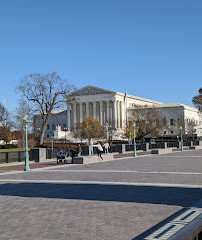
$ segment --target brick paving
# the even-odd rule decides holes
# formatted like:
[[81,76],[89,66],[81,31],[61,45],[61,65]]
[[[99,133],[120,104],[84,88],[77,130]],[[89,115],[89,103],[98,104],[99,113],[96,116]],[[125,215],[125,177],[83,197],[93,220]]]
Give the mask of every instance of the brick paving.
[[[114,240],[143,239],[149,231],[153,231],[159,224],[198,201],[202,198],[202,150],[177,152],[160,156],[152,155],[139,156],[136,158],[120,158],[116,160],[102,163],[94,163],[90,165],[63,165],[57,166],[55,162],[35,163],[31,167],[34,171],[27,172],[23,172],[24,165],[17,166],[1,167],[0,180],[0,218],[1,222],[0,235],[0,240],[16,240],[20,239],[25,240],[32,239],[36,240],[69,239],[77,240],[82,239],[93,239],[102,240],[109,239]],[[196,187],[186,187],[190,184],[198,186]],[[172,187],[165,186],[172,183]],[[181,183],[181,187],[174,186]],[[19,172],[12,172],[14,170]]]

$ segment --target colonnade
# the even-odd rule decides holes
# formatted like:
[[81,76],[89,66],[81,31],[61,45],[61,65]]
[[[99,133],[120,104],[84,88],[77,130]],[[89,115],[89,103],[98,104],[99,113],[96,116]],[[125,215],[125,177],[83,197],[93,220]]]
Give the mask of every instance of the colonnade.
[[125,103],[122,101],[117,100],[113,100],[105,101],[107,100],[103,101],[98,101],[78,102],[74,102],[67,104],[67,126],[68,130],[72,130],[78,127],[86,116],[92,116],[98,121],[99,121],[102,126],[106,126],[106,125],[110,126],[114,128],[122,128],[125,120]]

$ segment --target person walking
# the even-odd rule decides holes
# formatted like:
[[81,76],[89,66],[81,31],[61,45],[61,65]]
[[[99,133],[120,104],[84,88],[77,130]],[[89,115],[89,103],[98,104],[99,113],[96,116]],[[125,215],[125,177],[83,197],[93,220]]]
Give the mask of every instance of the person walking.
[[98,155],[99,159],[100,157],[103,162],[102,151],[103,153],[103,148],[99,142],[95,145],[91,145],[94,147],[97,147]]

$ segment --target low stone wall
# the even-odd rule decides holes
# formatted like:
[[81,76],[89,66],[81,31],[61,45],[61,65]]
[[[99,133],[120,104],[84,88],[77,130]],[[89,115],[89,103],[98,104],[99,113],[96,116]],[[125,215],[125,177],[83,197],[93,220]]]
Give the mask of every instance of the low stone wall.
[[197,150],[202,149],[202,146],[190,146],[190,149]]
[[[94,156],[86,156],[74,157],[73,160],[73,164],[85,164],[97,162],[103,161],[96,155],[92,155]],[[114,154],[103,154],[102,156],[103,158],[104,163],[105,161],[109,161],[114,159]]]
[[164,154],[171,153],[172,152],[172,148],[169,148],[165,149],[155,149],[151,150],[151,154]]

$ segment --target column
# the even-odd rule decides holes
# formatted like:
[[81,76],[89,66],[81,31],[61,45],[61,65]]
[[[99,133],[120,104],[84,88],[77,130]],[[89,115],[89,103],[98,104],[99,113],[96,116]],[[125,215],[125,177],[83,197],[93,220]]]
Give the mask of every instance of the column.
[[117,104],[115,103],[117,103],[115,99],[113,102],[113,111],[114,109],[113,114],[113,119],[114,127],[117,128],[117,107],[116,109]]
[[117,101],[117,127],[120,128],[120,101]]
[[71,105],[67,104],[67,129],[69,132],[71,128],[70,123],[70,106]]
[[124,127],[123,122],[123,103],[124,102],[120,101],[120,127],[123,128]]
[[80,123],[82,123],[83,119],[83,103],[81,101],[80,106]]
[[100,123],[103,127],[103,101],[98,102],[100,103]]
[[106,119],[107,123],[110,124],[110,115],[109,117],[110,112],[109,105],[109,101],[106,101],[106,111],[107,109],[106,113],[107,112],[106,116],[107,114]]
[[86,102],[86,115],[88,118],[89,114],[89,102]]
[[74,121],[74,125],[73,127],[75,130],[77,122],[76,113],[76,103],[74,103],[73,105],[73,109]]
[[95,120],[96,118],[96,102],[93,102],[93,116]]

